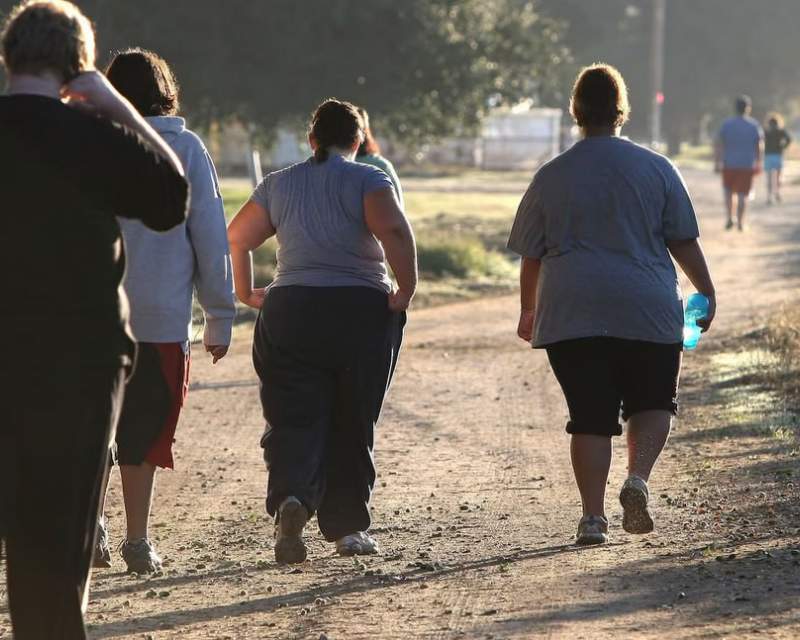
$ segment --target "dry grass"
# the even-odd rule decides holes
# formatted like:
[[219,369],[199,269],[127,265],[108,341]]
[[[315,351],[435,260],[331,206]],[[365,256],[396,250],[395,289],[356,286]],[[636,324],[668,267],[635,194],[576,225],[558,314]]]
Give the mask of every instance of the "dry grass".
[[767,347],[776,356],[776,366],[768,369],[765,372],[793,409],[800,410],[800,304],[784,308],[765,329],[764,335]]

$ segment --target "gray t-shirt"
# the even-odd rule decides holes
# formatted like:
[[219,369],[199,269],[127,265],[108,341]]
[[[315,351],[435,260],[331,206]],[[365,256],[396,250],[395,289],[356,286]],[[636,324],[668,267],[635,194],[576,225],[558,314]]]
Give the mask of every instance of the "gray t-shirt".
[[324,163],[317,163],[312,159],[267,175],[250,198],[266,210],[276,231],[278,244],[276,276],[271,286],[367,286],[390,292],[391,282],[387,273],[383,248],[366,226],[363,204],[365,194],[381,189],[394,189],[391,180],[382,170],[351,161],[332,153]]
[[668,159],[626,139],[615,137],[592,137],[581,141],[538,170],[518,209],[508,243],[510,249],[523,256],[542,259],[532,346],[539,347],[570,339],[603,336],[670,344],[681,342],[683,319],[681,294],[674,266],[665,244],[670,240],[695,239],[699,234],[695,213],[682,177]]

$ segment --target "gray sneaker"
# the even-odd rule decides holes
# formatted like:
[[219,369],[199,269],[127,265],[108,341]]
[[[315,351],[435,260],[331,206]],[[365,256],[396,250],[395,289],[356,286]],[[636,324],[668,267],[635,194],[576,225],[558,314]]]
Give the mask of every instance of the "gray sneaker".
[[120,553],[126,564],[128,573],[147,574],[156,572],[160,570],[162,565],[162,560],[156,552],[151,542],[146,538],[131,540],[125,540],[120,546]]
[[579,523],[578,530],[576,537],[576,544],[583,545],[592,545],[603,544],[608,541],[608,521],[604,516],[587,515],[582,517]]
[[274,550],[276,562],[280,564],[298,564],[304,562],[307,557],[307,549],[303,539],[303,530],[309,518],[308,510],[297,498],[290,496],[284,500],[280,506],[276,517]]
[[623,508],[623,528],[626,532],[634,534],[645,534],[653,531],[654,523],[648,508],[649,492],[646,482],[639,477],[631,475],[624,483],[619,496],[620,502]]
[[107,568],[111,567],[111,554],[105,517],[101,517],[98,521],[97,526],[96,540],[93,552],[92,565],[95,568]]
[[356,533],[345,536],[336,541],[336,549],[340,556],[368,555],[377,554],[379,551],[377,541],[365,532],[356,532]]

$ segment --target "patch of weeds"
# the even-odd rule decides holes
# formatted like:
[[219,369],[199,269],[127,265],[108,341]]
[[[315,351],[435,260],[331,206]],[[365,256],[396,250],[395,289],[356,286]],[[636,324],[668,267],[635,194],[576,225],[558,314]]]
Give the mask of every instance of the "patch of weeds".
[[498,252],[486,249],[477,238],[463,238],[422,240],[418,244],[419,269],[422,273],[439,278],[445,277],[468,278],[478,276],[483,276],[503,278],[512,275],[513,269],[512,263],[504,256]]

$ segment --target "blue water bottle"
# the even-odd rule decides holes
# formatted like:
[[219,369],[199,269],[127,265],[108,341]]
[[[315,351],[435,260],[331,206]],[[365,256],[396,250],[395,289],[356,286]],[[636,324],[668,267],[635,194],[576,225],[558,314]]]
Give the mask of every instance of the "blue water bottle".
[[697,325],[697,321],[707,317],[709,306],[709,301],[707,297],[699,293],[694,293],[688,299],[685,310],[684,315],[683,344],[685,349],[692,350],[696,348],[701,336],[701,327]]

